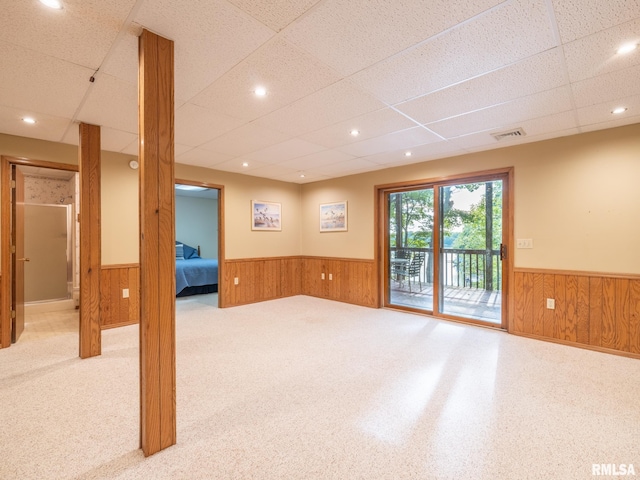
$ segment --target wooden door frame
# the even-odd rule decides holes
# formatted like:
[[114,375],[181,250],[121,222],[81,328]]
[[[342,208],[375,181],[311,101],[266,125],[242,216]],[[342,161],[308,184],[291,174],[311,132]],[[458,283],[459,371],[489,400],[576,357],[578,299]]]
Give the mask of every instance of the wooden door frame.
[[219,190],[218,191],[218,276],[218,307],[221,308],[228,306],[227,297],[228,299],[225,283],[220,281],[223,277],[223,273],[225,268],[224,217],[224,185],[215,184],[206,182],[200,182],[175,178],[175,184],[187,185]]
[[[387,211],[385,200],[386,194],[398,191],[414,190],[431,186],[437,187],[455,184],[461,182],[484,181],[493,177],[506,179],[503,188],[503,217],[507,225],[503,227],[503,237],[507,252],[506,257],[503,261],[505,274],[502,280],[503,295],[502,316],[501,326],[493,327],[509,331],[509,321],[513,318],[514,306],[513,298],[514,254],[514,167],[506,167],[490,170],[458,174],[449,176],[415,180],[378,185],[374,186],[374,193],[376,201],[374,211],[374,260],[378,270],[377,274],[378,286],[378,307],[387,307],[386,296],[388,288],[387,253],[385,248],[387,231],[386,227]],[[490,327],[486,322],[440,314],[434,311],[433,315],[448,320]],[[393,308],[419,313],[424,313],[420,310],[407,307],[394,307]]]
[[[38,160],[34,160],[9,156],[0,156],[0,199],[1,203],[0,216],[1,233],[0,238],[0,332],[0,348],[8,348],[11,344],[11,308],[12,294],[11,245],[11,165],[17,165],[72,171],[78,173],[79,169],[77,165]],[[82,242],[78,239],[79,248],[82,248]]]

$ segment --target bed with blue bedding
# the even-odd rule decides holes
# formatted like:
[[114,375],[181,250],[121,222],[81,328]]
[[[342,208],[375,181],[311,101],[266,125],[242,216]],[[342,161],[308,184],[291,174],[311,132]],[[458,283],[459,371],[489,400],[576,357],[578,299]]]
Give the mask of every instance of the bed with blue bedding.
[[201,258],[196,249],[180,242],[176,242],[176,296],[180,297],[199,294],[218,292],[218,259],[213,259]]

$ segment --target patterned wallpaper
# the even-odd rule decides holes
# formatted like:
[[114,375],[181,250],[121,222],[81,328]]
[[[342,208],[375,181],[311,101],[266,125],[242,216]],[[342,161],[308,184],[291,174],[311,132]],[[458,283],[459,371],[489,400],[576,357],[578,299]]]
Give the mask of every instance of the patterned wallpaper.
[[25,203],[34,204],[74,204],[75,184],[73,179],[67,180],[24,175],[25,193]]

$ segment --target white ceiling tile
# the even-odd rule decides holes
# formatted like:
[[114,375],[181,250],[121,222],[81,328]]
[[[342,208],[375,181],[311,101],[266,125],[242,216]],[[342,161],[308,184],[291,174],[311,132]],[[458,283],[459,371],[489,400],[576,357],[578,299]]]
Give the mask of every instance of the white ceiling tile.
[[242,158],[235,158],[223,162],[217,163],[214,168],[217,170],[227,171],[231,172],[247,174],[252,171],[266,167],[272,166],[263,162],[255,161],[249,161]]
[[136,23],[175,41],[175,95],[182,99],[189,100],[238,63],[274,35],[273,31],[226,1],[216,0],[190,2],[188,6],[183,6],[176,15],[176,2],[172,0],[146,0],[136,18]]
[[[340,80],[342,77],[310,55],[294,47],[279,37],[266,44],[213,83],[198,95],[193,98],[192,103],[216,110],[222,113],[247,120],[252,120],[276,110]],[[260,98],[255,96],[253,92],[258,85],[267,88],[267,96]]]
[[305,184],[325,180],[332,178],[332,176],[324,175],[314,172],[306,172],[304,177],[300,177],[300,172],[295,172],[287,174],[270,177],[266,177],[272,179],[290,183]]
[[415,127],[408,129],[388,134],[378,137],[338,147],[338,150],[357,157],[362,157],[388,151],[403,149],[408,149],[414,146],[424,144],[436,142],[442,139],[422,127]]
[[605,74],[578,82],[572,84],[573,92],[576,104],[578,108],[610,101],[614,101],[620,98],[640,95],[640,64],[632,67],[622,70]]
[[123,35],[114,47],[110,55],[100,70],[101,73],[105,73],[118,78],[123,81],[136,85],[138,82],[138,44],[141,27],[137,25],[132,25]]
[[311,154],[325,150],[325,148],[313,143],[298,139],[291,139],[248,154],[242,157],[249,161],[259,161],[268,164],[280,163],[297,157]]
[[[301,136],[300,138],[322,145],[328,148],[334,148],[339,146],[358,142],[363,140],[380,136],[389,133],[410,128],[416,126],[416,123],[391,108],[385,108],[347,120]],[[360,132],[358,136],[353,136],[349,133],[354,129]]]
[[615,52],[622,44],[631,43],[640,44],[640,18],[612,28],[598,32],[565,45],[564,48],[567,66],[570,78],[573,82],[634,66],[640,64],[640,48],[626,55],[619,55]]
[[96,78],[92,86],[86,101],[77,117],[79,121],[113,128],[137,134],[138,130],[138,92],[137,87],[109,75],[103,74]]
[[640,17],[640,0],[553,0],[553,5],[558,26],[563,44],[625,22]]
[[427,125],[430,129],[446,138],[451,138],[477,132],[490,130],[514,128],[519,127],[522,122],[566,111],[572,110],[571,93],[568,87],[559,88],[535,94],[509,102],[433,123]]
[[272,127],[291,135],[299,135],[307,133],[383,108],[385,105],[369,94],[355,87],[348,80],[343,80],[306,97],[292,104],[257,120],[258,124]]
[[508,2],[473,21],[469,22],[407,52],[379,63],[353,76],[353,81],[389,104],[394,104],[416,97],[493,70],[552,48],[556,45],[544,0],[517,0]]
[[77,107],[90,85],[91,70],[21,47],[0,41],[0,104],[6,106],[26,109],[54,116],[72,118]]
[[388,166],[395,166],[416,163],[457,154],[465,152],[453,143],[446,141],[439,141],[414,147],[410,149],[412,154],[409,158],[405,155],[406,149],[397,150],[365,157],[362,159],[378,164]]
[[254,123],[249,123],[223,135],[213,140],[202,145],[201,148],[226,154],[233,157],[238,157],[290,139],[291,136],[275,131],[267,127],[263,127]]
[[349,75],[445,30],[498,4],[501,0],[478,0],[471,2],[464,0],[420,0],[409,2],[390,2],[386,0],[373,0],[365,2],[355,2],[348,0],[327,0],[284,32],[285,37],[295,44],[308,51],[344,75]]
[[319,2],[319,0],[298,0],[294,1],[288,0],[271,0],[267,2],[260,0],[228,0],[232,3],[259,21],[273,30],[278,32],[298,18],[311,7]]
[[596,123],[588,125],[581,127],[581,132],[587,132],[606,129],[620,127],[622,126],[640,123],[640,115],[636,115],[634,116],[628,116],[620,118],[614,119],[600,123]]
[[268,165],[256,163],[250,165],[251,168],[247,169],[238,169],[237,165],[231,163],[228,168],[232,171],[239,173],[245,173],[266,178],[270,178],[274,179],[282,176],[296,174],[300,175],[300,173],[297,169],[280,165]]
[[[121,153],[138,156],[139,152],[138,137],[136,136],[135,140],[121,150]],[[181,155],[193,149],[193,147],[176,143],[174,145],[174,155],[176,159]]]
[[198,166],[209,167],[213,167],[217,165],[228,161],[232,158],[228,155],[209,151],[198,148],[194,148],[183,153],[174,155],[176,163]]
[[[0,105],[0,132],[12,135],[35,138],[57,142],[62,141],[65,132],[71,123],[71,119],[38,113],[25,109],[8,107]],[[21,120],[26,116],[31,116],[36,120],[37,124],[27,124]]]
[[242,120],[225,115],[216,111],[197,106],[187,102],[175,111],[175,141],[185,145],[198,146],[224,134],[244,124]]
[[52,10],[35,1],[25,2],[15,1],[2,2],[2,28],[0,28],[0,39],[38,51],[44,54],[95,70],[100,66],[136,0],[65,0],[63,10]]
[[279,163],[278,165],[299,170],[308,170],[335,164],[341,162],[348,162],[354,159],[356,157],[334,150],[325,150],[320,152],[309,155],[303,156]]
[[528,95],[562,86],[566,83],[563,71],[563,60],[561,48],[555,48],[492,72],[395,106],[399,110],[421,123],[428,123],[466,113],[519,98]]
[[[101,149],[108,151],[119,152],[137,140],[138,136],[129,132],[125,132],[107,127],[101,127],[100,131],[101,141]],[[78,136],[78,132],[76,130],[76,136]]]
[[[580,125],[583,127],[595,124],[599,124],[611,122],[616,122],[622,119],[633,117],[640,115],[640,95],[623,98],[612,101],[585,107],[578,109],[577,113]],[[620,114],[612,114],[612,110],[618,106],[626,107],[628,110]]]
[[312,169],[305,171],[305,175],[314,173],[334,177],[376,170],[383,168],[379,165],[367,160],[360,158],[354,158],[354,159],[344,162],[337,163]]
[[578,133],[574,111],[568,111],[521,122],[513,127],[522,127],[527,136],[510,138],[500,141],[495,140],[490,134],[495,132],[493,130],[474,133],[454,138],[448,141],[453,145],[461,149],[466,149],[475,151],[479,148],[483,149],[492,148],[500,148],[523,143],[529,143],[538,139],[542,136],[553,135],[553,132],[558,132],[560,136]]

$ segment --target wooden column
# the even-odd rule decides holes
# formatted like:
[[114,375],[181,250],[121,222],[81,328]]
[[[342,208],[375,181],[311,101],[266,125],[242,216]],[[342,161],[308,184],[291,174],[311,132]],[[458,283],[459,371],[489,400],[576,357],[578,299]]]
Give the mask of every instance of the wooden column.
[[100,204],[101,150],[100,126],[81,123],[79,127],[79,161],[80,183],[80,200],[81,208],[79,213],[80,227],[80,328],[80,358],[86,358],[101,355],[100,300],[101,238]]
[[174,159],[173,42],[144,29],[139,39],[139,123],[140,145],[139,153],[140,167],[140,317],[141,447],[146,457],[176,443],[175,366],[175,266]]

